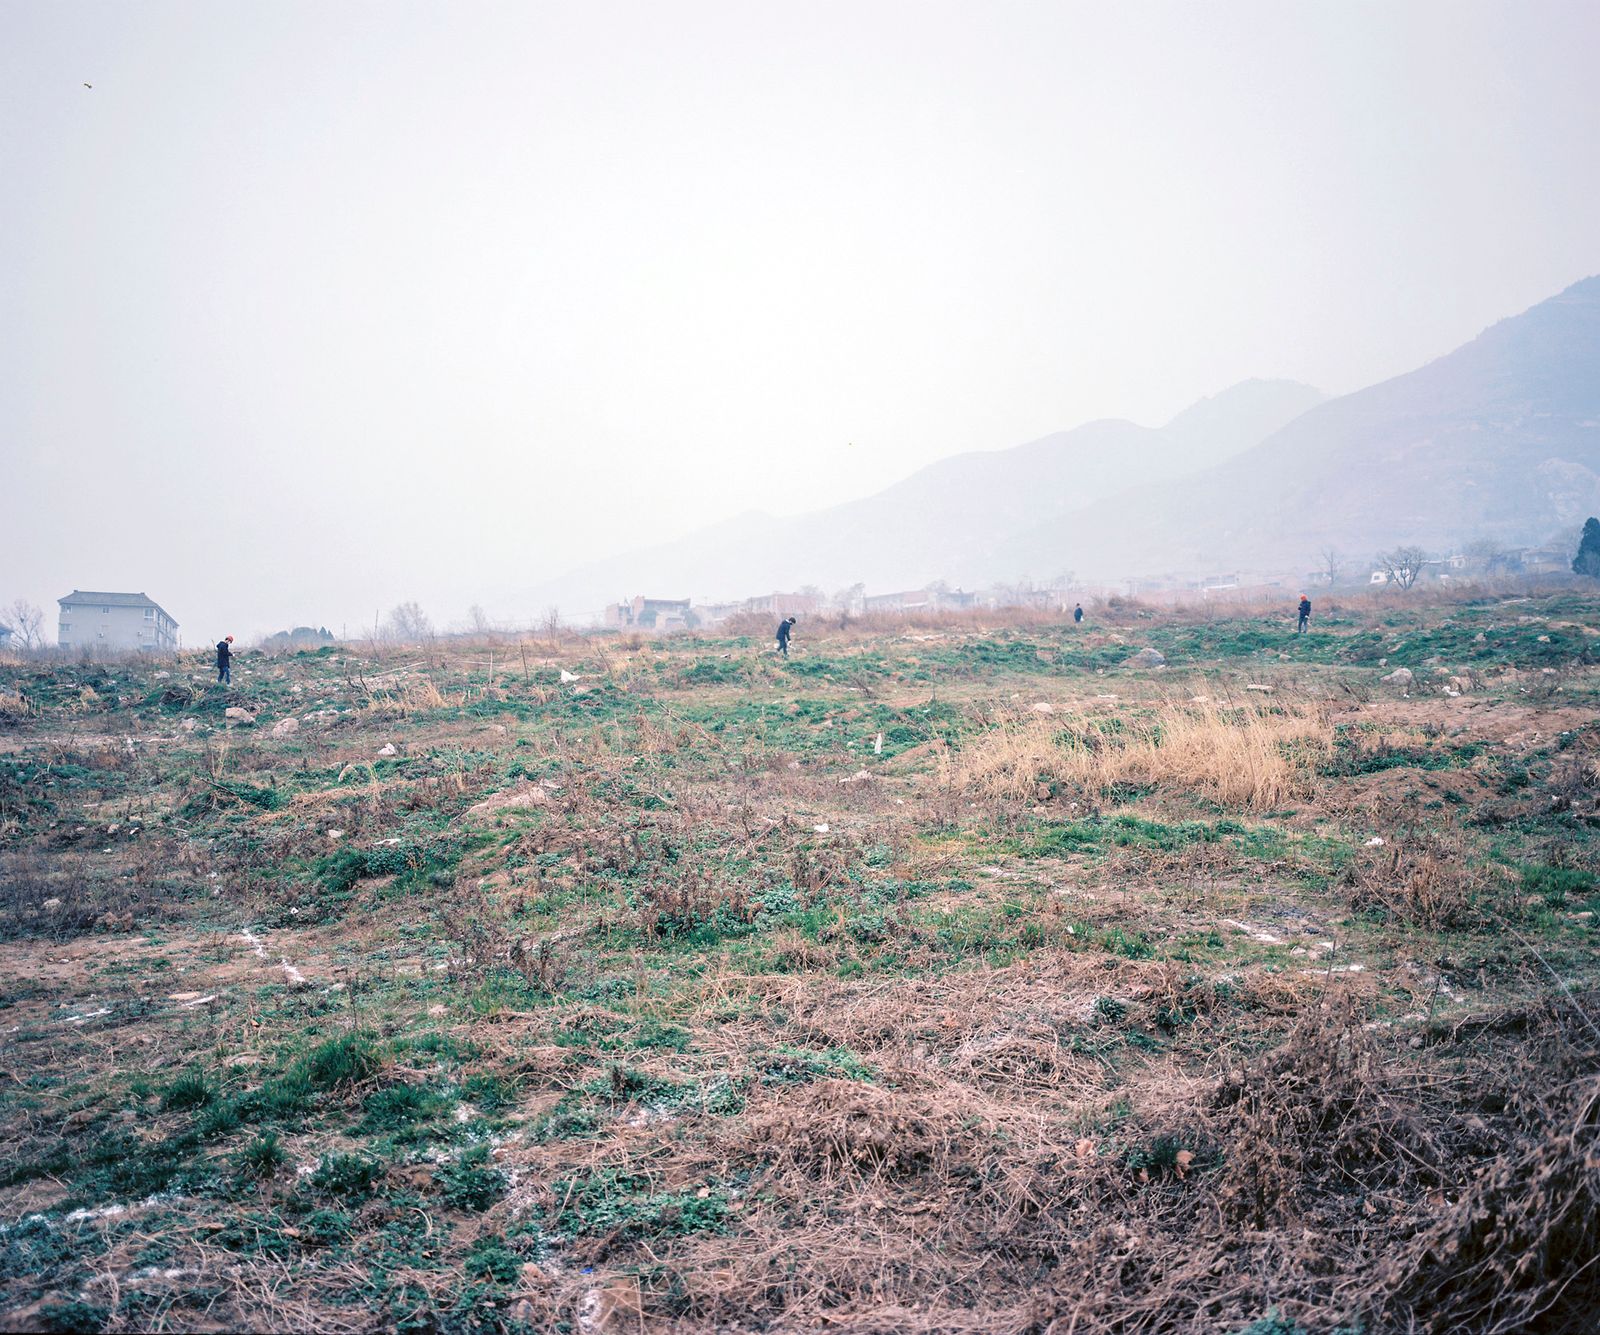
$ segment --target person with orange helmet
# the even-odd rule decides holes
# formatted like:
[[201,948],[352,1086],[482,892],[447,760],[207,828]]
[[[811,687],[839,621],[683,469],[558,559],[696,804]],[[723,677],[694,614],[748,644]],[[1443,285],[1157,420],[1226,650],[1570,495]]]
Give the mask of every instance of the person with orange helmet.
[[1312,606],[1308,597],[1302,594],[1298,607],[1298,617],[1297,634],[1304,634],[1307,630],[1311,614]]
[[230,634],[216,644],[216,662],[219,684],[231,685],[231,647],[234,637]]

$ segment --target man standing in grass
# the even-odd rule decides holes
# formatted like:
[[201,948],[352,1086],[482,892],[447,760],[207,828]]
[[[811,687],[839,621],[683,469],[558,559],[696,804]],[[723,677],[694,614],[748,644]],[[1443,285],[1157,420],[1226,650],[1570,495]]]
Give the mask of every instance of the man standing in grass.
[[1075,625],[1081,624],[1084,614],[1081,602],[1075,605],[1073,613],[1073,620]]
[[1298,615],[1297,634],[1304,634],[1307,630],[1312,608],[1309,598],[1303,594],[1298,606]]
[[776,649],[782,656],[787,657],[789,653],[789,643],[791,631],[796,619],[790,616],[779,623],[776,632]]
[[216,648],[216,662],[219,684],[231,685],[231,646],[234,637],[228,634],[224,639],[218,642]]

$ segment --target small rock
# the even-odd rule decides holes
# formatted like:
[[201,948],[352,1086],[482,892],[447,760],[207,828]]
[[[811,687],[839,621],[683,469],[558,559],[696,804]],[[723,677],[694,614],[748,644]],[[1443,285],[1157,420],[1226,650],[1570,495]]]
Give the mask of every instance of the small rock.
[[1381,837],[1375,836],[1365,841],[1364,847],[1381,847],[1385,846],[1386,841]]
[[1126,661],[1131,666],[1150,668],[1164,666],[1166,662],[1164,655],[1152,648],[1147,647],[1140,650]]
[[256,716],[247,710],[240,707],[235,706],[225,709],[225,719],[249,725],[254,724],[256,720]]
[[814,833],[828,833],[830,829],[829,823],[820,823],[813,826]]
[[273,726],[271,733],[274,737],[283,737],[295,733],[299,727],[299,721],[296,717],[290,716],[282,719]]
[[59,911],[62,907],[62,899],[53,897],[43,901],[41,908],[46,912],[54,912]]
[[1420,666],[1425,669],[1431,670],[1439,668],[1443,666],[1443,658],[1437,655],[1431,655],[1423,659]]
[[1414,675],[1410,669],[1402,667],[1382,677],[1381,680],[1402,687],[1408,687],[1414,682]]
[[1054,706],[1047,702],[1038,702],[1031,706],[1033,711],[1044,714],[1052,714],[1054,711]]
[[377,751],[377,755],[381,757],[392,757],[398,755],[397,748],[391,743],[387,743]]
[[1268,685],[1262,684],[1247,684],[1246,689],[1252,691],[1262,693],[1272,693],[1274,688]]
[[1482,644],[1486,642],[1486,635],[1480,631],[1474,636],[1473,643],[1478,644]]
[[192,717],[184,717],[178,724],[179,730],[185,733],[192,733],[197,726],[197,720]]

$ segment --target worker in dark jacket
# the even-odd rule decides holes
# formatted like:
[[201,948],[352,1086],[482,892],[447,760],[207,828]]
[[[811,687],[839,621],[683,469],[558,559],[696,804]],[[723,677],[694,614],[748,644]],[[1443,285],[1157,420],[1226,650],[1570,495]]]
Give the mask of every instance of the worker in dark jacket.
[[779,653],[787,658],[789,651],[789,641],[792,628],[795,623],[795,618],[791,616],[780,622],[776,631],[776,648]]
[[1073,613],[1073,620],[1075,624],[1081,624],[1084,614],[1081,603],[1075,605]]
[[1312,605],[1308,597],[1303,594],[1298,606],[1298,618],[1297,633],[1302,634],[1307,631],[1312,609]]
[[219,684],[231,684],[231,646],[234,637],[230,634],[216,644],[216,664]]

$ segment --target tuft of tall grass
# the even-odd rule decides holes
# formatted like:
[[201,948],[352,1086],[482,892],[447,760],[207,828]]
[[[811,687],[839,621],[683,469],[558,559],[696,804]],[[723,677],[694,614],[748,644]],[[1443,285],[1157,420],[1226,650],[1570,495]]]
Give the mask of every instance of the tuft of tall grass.
[[1264,707],[1252,701],[1231,707],[1199,701],[1180,704],[1170,702],[1143,716],[1121,720],[1115,730],[1100,728],[1092,718],[1026,715],[1005,718],[946,759],[946,779],[971,792],[995,799],[1031,799],[1044,789],[1064,788],[1088,794],[1105,794],[1121,783],[1184,789],[1231,806],[1267,811],[1302,793],[1333,746],[1333,727],[1319,708],[1297,705]]

